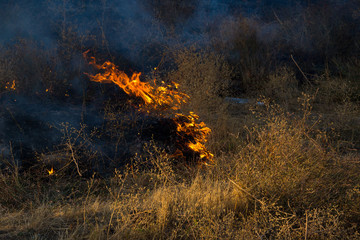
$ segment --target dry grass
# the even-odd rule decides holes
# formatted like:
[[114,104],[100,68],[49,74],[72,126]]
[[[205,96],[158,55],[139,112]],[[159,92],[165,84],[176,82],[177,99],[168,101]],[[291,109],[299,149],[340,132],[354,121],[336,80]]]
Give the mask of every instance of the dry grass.
[[212,114],[220,115],[222,106],[223,104],[220,96],[226,95],[229,91],[229,86],[232,76],[232,70],[229,64],[225,61],[224,56],[211,52],[193,47],[179,50],[174,53],[174,57],[175,69],[167,73],[167,79],[180,84],[180,90],[186,92],[190,97],[189,104],[186,105],[186,110],[190,110],[195,112],[202,116],[206,116],[210,118]]
[[215,166],[203,168],[184,167],[181,163],[174,164],[166,153],[153,144],[145,150],[151,152],[144,163],[144,158],[134,159],[133,163],[120,171],[116,171],[113,177],[107,179],[95,178],[86,179],[78,177],[70,179],[63,175],[46,176],[46,171],[39,171],[36,176],[21,175],[14,181],[15,173],[1,173],[1,189],[5,190],[0,199],[2,216],[0,220],[1,239],[77,239],[81,238],[92,239],[253,239],[261,238],[270,239],[358,239],[359,201],[360,197],[359,158],[358,154],[339,154],[329,141],[327,134],[316,127],[317,120],[311,113],[310,97],[304,95],[300,103],[302,115],[289,114],[276,105],[266,102],[265,106],[253,110],[257,119],[252,125],[248,125],[246,138],[237,137],[238,151],[217,157]]
[[[122,148],[139,153],[124,166],[105,177],[100,174],[86,176],[87,166],[93,163],[102,164],[100,156],[88,149],[89,140],[100,135],[87,136],[82,130],[64,126],[63,144],[50,153],[39,153],[39,164],[25,171],[20,169],[10,149],[0,155],[0,239],[360,239],[360,162],[359,85],[358,35],[350,35],[352,27],[348,19],[318,8],[310,8],[298,15],[287,14],[271,16],[278,24],[275,34],[279,41],[265,41],[258,35],[264,22],[257,19],[235,16],[225,19],[220,28],[209,25],[207,34],[211,36],[211,47],[181,47],[175,50],[168,46],[158,51],[164,54],[158,69],[146,75],[156,75],[158,80],[178,82],[182,90],[191,96],[190,101],[183,111],[193,111],[212,128],[213,134],[207,145],[215,155],[214,166],[200,167],[176,161],[159,145],[153,142],[141,149],[126,138],[136,126],[142,114],[132,112],[122,98],[119,104],[109,106],[104,110],[106,122],[102,134],[114,141],[115,161],[119,160]],[[13,93],[43,95],[49,88],[49,95],[65,101],[72,94],[74,79],[83,79],[84,62],[79,58],[89,37],[78,36],[75,27],[65,20],[58,31],[59,47],[48,49],[33,41],[21,40],[0,49],[0,94]],[[193,7],[172,2],[144,1],[146,7],[154,8],[153,15],[171,29],[166,33],[172,36],[174,14],[178,21],[186,21],[194,11]],[[224,103],[223,96],[239,97],[239,93],[255,96],[265,95],[264,105],[237,105]],[[85,83],[80,97],[85,107],[86,102],[109,91],[103,87],[90,87]],[[103,27],[107,25],[104,18],[100,27],[101,36],[97,36],[99,55],[111,55]],[[49,176],[48,171],[53,162],[66,166],[65,170]],[[290,54],[294,55],[304,74],[288,59]],[[17,85],[16,90],[8,89],[14,79]],[[124,119],[119,117],[119,112],[130,112]],[[124,56],[122,66],[129,64]],[[331,27],[337,20],[342,24]],[[300,94],[303,90],[311,95]]]

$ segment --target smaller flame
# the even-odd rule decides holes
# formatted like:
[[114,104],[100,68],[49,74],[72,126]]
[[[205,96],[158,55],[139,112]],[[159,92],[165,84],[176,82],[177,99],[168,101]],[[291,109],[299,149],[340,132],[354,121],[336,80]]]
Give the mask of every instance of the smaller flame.
[[178,113],[173,120],[177,125],[177,129],[178,135],[182,138],[181,141],[185,141],[185,145],[191,149],[195,152],[199,154],[201,160],[208,161],[212,161],[214,155],[210,151],[206,149],[205,144],[207,140],[208,135],[211,133],[211,129],[203,122],[197,123],[196,122],[199,118],[199,116],[192,112],[188,116]]
[[49,175],[50,175],[50,176],[54,174],[54,169],[52,167],[51,170],[47,170]]
[[6,87],[5,85],[5,89],[12,90],[16,90],[16,81],[14,80],[11,82],[7,82]]

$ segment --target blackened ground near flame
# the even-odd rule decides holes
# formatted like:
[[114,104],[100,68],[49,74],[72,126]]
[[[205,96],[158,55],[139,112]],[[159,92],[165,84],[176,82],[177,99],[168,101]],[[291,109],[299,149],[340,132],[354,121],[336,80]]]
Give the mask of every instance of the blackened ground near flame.
[[[186,103],[189,97],[188,95],[178,90],[178,85],[176,82],[169,85],[162,84],[161,86],[156,85],[156,81],[152,84],[140,81],[140,77],[141,73],[135,73],[130,77],[122,71],[118,70],[116,65],[108,61],[100,65],[96,63],[96,59],[92,56],[89,63],[102,72],[95,75],[88,75],[92,81],[103,83],[114,83],[124,90],[128,95],[137,97],[143,99],[143,105],[139,105],[139,109],[148,112],[155,112],[161,116],[163,116],[166,112],[168,116],[171,111],[178,110],[180,109],[181,104]],[[192,112],[190,112],[188,116],[177,112],[171,119],[175,124],[176,132],[176,144],[177,148],[173,156],[175,157],[196,158],[200,160],[200,162],[206,164],[213,161],[213,155],[205,146],[209,133],[210,135],[211,129],[203,122],[198,123],[199,116]],[[83,54],[86,58],[87,51]]]

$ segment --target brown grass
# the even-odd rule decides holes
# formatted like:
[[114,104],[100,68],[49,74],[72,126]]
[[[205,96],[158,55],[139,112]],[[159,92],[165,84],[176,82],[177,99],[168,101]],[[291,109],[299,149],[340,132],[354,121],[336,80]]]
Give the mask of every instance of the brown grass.
[[[116,111],[127,111],[127,102],[113,105],[104,110],[107,123],[102,130],[114,140],[114,148],[128,148],[139,153],[127,164],[106,177],[98,175],[85,176],[87,164],[101,158],[93,152],[86,152],[87,136],[81,135],[81,130],[64,126],[64,143],[52,152],[39,154],[39,164],[26,171],[20,171],[13,155],[0,153],[0,239],[360,239],[360,171],[359,62],[354,53],[359,52],[355,36],[346,38],[352,29],[347,20],[319,8],[309,9],[298,15],[276,14],[280,27],[277,33],[280,39],[277,43],[262,41],[256,36],[262,22],[241,16],[225,19],[220,30],[215,26],[210,26],[208,35],[213,36],[210,48],[184,47],[163,49],[164,57],[157,70],[143,75],[155,75],[160,80],[177,82],[191,98],[183,112],[193,111],[212,128],[212,136],[208,143],[209,148],[215,155],[215,165],[199,167],[176,161],[160,146],[152,142],[140,150],[125,141],[126,128],[135,128],[137,114],[126,119],[119,119]],[[22,40],[0,49],[0,95],[12,92],[5,86],[14,79],[18,85],[14,93],[42,95],[48,88],[51,96],[62,98],[71,91],[71,79],[83,77],[83,61],[76,59],[83,50],[85,38],[77,35],[70,23],[64,23],[58,31],[60,44],[56,49],[47,49],[34,41]],[[180,21],[186,20],[195,9],[180,4],[176,11],[164,11],[178,6],[172,2],[148,1],[148,6],[154,9],[154,15],[167,25],[172,26],[172,14]],[[229,96],[240,97],[240,93],[246,96],[266,95],[259,100],[263,105],[251,104],[239,105],[224,102],[223,97]],[[84,86],[83,102],[107,92],[101,87],[88,89]],[[47,160],[65,164],[66,170],[49,176]],[[110,51],[103,31],[98,38],[103,40],[99,51]],[[287,58],[293,53],[300,68]],[[338,20],[342,24],[330,28]],[[76,144],[74,137],[81,139]]]
[[289,114],[276,105],[264,100],[266,105],[254,109],[255,117],[253,123],[247,126],[246,138],[237,138],[237,153],[218,153],[215,166],[197,169],[187,168],[180,164],[172,164],[167,154],[154,145],[147,148],[151,153],[145,163],[143,158],[136,159],[127,167],[117,172],[109,179],[91,178],[87,180],[79,177],[70,179],[63,175],[46,176],[46,172],[39,169],[37,176],[21,175],[14,182],[14,173],[1,173],[1,188],[7,193],[1,195],[0,199],[2,216],[0,220],[1,238],[12,239],[20,238],[29,239],[149,239],[246,239],[263,238],[286,239],[336,239],[340,238],[353,239],[358,238],[359,201],[360,197],[359,158],[358,154],[340,154],[329,140],[326,132],[319,130],[316,126],[318,121],[311,113],[310,97],[304,95],[300,103],[302,114]]

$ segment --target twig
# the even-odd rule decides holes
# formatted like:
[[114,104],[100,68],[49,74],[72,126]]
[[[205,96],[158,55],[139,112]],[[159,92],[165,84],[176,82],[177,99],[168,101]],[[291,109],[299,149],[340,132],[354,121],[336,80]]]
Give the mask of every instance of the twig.
[[308,213],[307,210],[305,214],[306,216],[305,231],[305,235],[304,239],[307,240],[308,230]]
[[311,86],[312,84],[306,76],[304,72],[302,71],[300,67],[297,63],[293,57],[292,53],[291,56],[290,54],[291,58],[296,66],[297,66],[298,70],[299,70],[307,82],[308,82]]
[[107,239],[109,239],[110,232],[112,224],[113,217],[115,213],[115,211],[117,208],[118,201],[120,194],[120,190],[117,195],[116,201],[115,202],[115,206],[113,208],[110,218],[107,231]]
[[95,173],[91,176],[93,177],[88,181],[88,189],[86,197],[84,203],[83,215],[84,225],[86,224],[86,215],[87,203],[90,193],[92,187],[94,183],[94,179]]
[[74,163],[75,163],[77,170],[77,171],[80,177],[81,176],[82,176],[81,172],[80,172],[78,164],[74,154],[74,152],[71,144],[69,140],[68,144],[67,144],[71,152],[71,155]]
[[13,114],[10,110],[11,109],[7,108],[6,109],[9,113],[14,121],[16,125],[23,134],[24,132],[24,131],[15,118]]
[[257,198],[246,190],[240,186],[232,180],[229,178],[227,179],[239,189],[251,197],[255,200],[262,204],[262,205],[266,205],[265,203]]
[[273,11],[274,15],[277,20],[281,26],[285,25],[283,23],[278,16],[274,10]]

